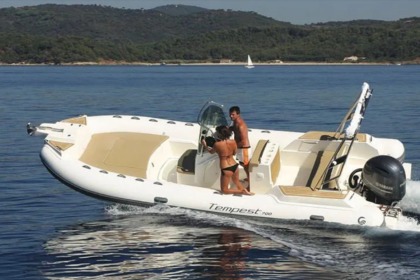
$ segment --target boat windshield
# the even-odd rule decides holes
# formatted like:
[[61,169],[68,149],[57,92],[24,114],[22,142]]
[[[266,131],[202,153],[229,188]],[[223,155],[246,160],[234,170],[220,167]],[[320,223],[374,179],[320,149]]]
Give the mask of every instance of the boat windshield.
[[228,122],[223,110],[223,105],[221,105],[211,101],[208,101],[203,107],[200,112],[198,116],[198,122],[200,126],[204,126],[209,128],[213,128],[222,125],[228,126]]
[[223,125],[228,126],[228,121],[224,113],[223,109],[223,105],[218,104],[212,101],[208,101],[202,108],[198,116],[197,122],[200,126],[200,132],[198,140],[198,155],[201,155],[203,152],[203,147],[201,143],[201,140],[207,137],[214,137],[215,129],[218,126]]

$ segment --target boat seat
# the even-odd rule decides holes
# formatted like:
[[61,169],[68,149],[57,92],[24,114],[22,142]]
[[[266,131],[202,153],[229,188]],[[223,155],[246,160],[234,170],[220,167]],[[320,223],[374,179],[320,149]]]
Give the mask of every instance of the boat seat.
[[250,162],[249,166],[250,174],[250,180],[251,190],[256,193],[265,193],[271,189],[274,183],[275,183],[280,172],[280,151],[277,143],[271,142],[267,140],[259,140],[253,153]]
[[[324,173],[329,166],[330,162],[332,162],[334,155],[336,156],[335,160],[338,162],[341,161],[340,156],[345,154],[348,149],[347,145],[343,145],[340,149],[336,155],[335,155],[335,151],[329,150],[324,150],[318,152],[311,172],[308,179],[306,186],[308,186],[312,189],[319,189],[323,188],[322,181],[322,177]],[[326,174],[326,177],[324,181],[330,179],[333,173],[336,174],[340,171],[338,168],[342,169],[343,165],[341,164],[329,169]],[[336,182],[333,180],[328,183],[324,185],[330,189],[336,189],[337,187]]]
[[259,165],[261,157],[266,146],[269,141],[270,140],[266,140],[262,139],[263,140],[259,140],[255,149],[252,155],[251,159],[249,163],[249,169],[251,173],[252,171],[252,169],[257,166]]
[[322,187],[318,184],[321,183],[321,178],[324,172],[328,166],[334,155],[334,151],[319,151],[317,154],[312,170],[308,179],[307,186],[309,186],[312,190]]
[[149,163],[149,159],[158,147],[170,137],[167,136],[128,132],[113,132],[109,133],[100,133],[92,135],[91,139],[83,154],[80,158],[80,161],[92,166],[108,171],[141,178],[147,178],[147,170]]
[[183,153],[183,154],[179,159],[177,165],[177,171],[179,172],[186,173],[190,173],[194,174],[195,172],[195,161],[197,153],[197,149],[190,149]]

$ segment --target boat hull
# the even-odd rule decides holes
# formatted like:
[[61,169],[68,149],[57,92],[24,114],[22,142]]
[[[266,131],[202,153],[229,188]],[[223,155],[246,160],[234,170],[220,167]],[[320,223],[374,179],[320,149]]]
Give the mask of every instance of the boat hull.
[[117,203],[140,206],[152,206],[158,204],[163,204],[169,206],[221,214],[259,218],[303,220],[313,220],[351,225],[382,226],[385,220],[383,212],[378,208],[366,203],[364,199],[353,193],[349,192],[344,199],[329,199],[328,201],[318,198],[287,197],[281,194],[280,187],[271,193],[251,196],[241,195],[227,195],[213,189],[182,185],[169,182],[162,182],[111,173],[105,173],[94,167],[88,167],[82,162],[71,160],[63,160],[50,146],[45,145],[41,152],[41,158],[44,165],[55,177],[68,186],[77,191],[95,198]]
[[[403,144],[397,139],[378,138],[358,132],[371,94],[369,85],[364,83],[359,97],[350,109],[335,132],[319,131],[298,132],[256,129],[248,129],[249,142],[252,148],[248,177],[243,167],[239,167],[239,179],[248,179],[253,195],[240,195],[224,194],[220,192],[220,179],[221,173],[217,154],[211,154],[202,145],[202,139],[215,136],[216,126],[229,125],[222,106],[211,101],[205,104],[198,115],[197,123],[192,123],[140,116],[115,115],[111,116],[82,116],[37,126],[27,125],[28,135],[45,135],[45,142],[40,154],[42,162],[51,173],[63,183],[84,194],[107,201],[125,204],[147,206],[158,204],[226,215],[275,219],[312,220],[350,225],[394,227],[402,211],[394,205],[405,195],[405,180],[411,178],[411,164],[404,162],[405,150]],[[394,172],[386,176],[383,172],[385,167]],[[387,195],[390,189],[397,195]]]

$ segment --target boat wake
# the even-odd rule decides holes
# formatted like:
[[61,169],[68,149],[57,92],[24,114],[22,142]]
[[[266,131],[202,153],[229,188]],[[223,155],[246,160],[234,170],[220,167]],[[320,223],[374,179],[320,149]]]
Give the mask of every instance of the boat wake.
[[[259,232],[255,227],[256,220],[240,218],[241,217],[231,217],[191,210],[170,207],[163,205],[158,205],[146,208],[141,207],[117,204],[114,204],[107,207],[106,212],[112,216],[146,214],[172,215],[173,216],[185,215],[196,220],[205,220],[215,226],[230,226],[253,232],[261,236],[273,239],[272,233]],[[420,232],[420,181],[407,181],[406,188],[406,196],[399,202],[399,206],[403,209],[403,215],[398,222],[394,230],[405,231]],[[293,221],[292,223],[299,227],[299,225],[307,227],[309,223],[305,222]],[[287,224],[291,221],[278,222],[280,221],[270,221],[267,223],[278,225],[285,223]],[[336,225],[341,228],[355,228],[352,226]],[[379,229],[381,231],[394,231],[390,229]],[[331,228],[331,225],[326,225],[325,228]],[[283,245],[290,246],[286,243],[283,243]]]
[[409,214],[410,215],[415,214],[413,215],[420,219],[420,181],[407,181],[406,188],[406,194],[403,199],[399,202],[399,206],[403,209],[403,211]]
[[[361,227],[357,226],[328,223],[313,221],[305,222],[292,220],[276,221],[256,219],[245,219],[241,217],[230,217],[184,209],[172,208],[162,205],[158,205],[148,208],[144,208],[132,206],[113,205],[107,208],[108,214],[115,215],[137,215],[137,214],[181,216],[188,219],[187,223],[192,223],[195,225],[202,223],[216,227],[232,227],[249,232],[251,232],[267,240],[270,240],[276,243],[282,251],[286,250],[290,256],[297,258],[304,261],[324,266],[337,266],[341,261],[340,248],[332,249],[330,253],[324,251],[321,253],[319,248],[324,247],[326,239],[333,244],[346,245],[359,242],[364,243],[366,239],[376,242],[383,239],[394,238],[398,239],[415,238],[419,237],[420,230],[419,219],[412,217],[402,216],[394,229],[371,227]],[[415,185],[420,184],[420,182],[414,182]],[[313,240],[309,244],[307,240]]]
[[[419,244],[420,226],[417,218],[404,216],[400,219],[395,229],[372,227],[364,227],[321,222],[315,221],[275,220],[259,219],[255,220],[236,217],[221,216],[215,214],[182,209],[159,205],[147,208],[117,205],[111,205],[106,209],[108,214],[113,216],[128,215],[145,215],[168,216],[171,221],[181,220],[183,225],[192,226],[200,229],[200,225],[223,228],[230,227],[252,233],[264,239],[260,241],[254,240],[255,244],[266,241],[276,245],[272,249],[280,251],[300,261],[343,272],[350,277],[361,273],[373,276],[393,274],[403,276],[414,271],[401,271],[401,267],[408,259],[404,256],[398,256],[399,246],[410,247],[406,250],[416,249]],[[410,182],[410,192],[416,189],[420,182]],[[396,264],[389,262],[389,257],[400,259]],[[383,251],[391,251],[391,255],[383,255]],[[347,266],[349,262],[355,265],[351,268]],[[373,270],[372,267],[379,267]],[[173,219],[176,215],[177,219]]]

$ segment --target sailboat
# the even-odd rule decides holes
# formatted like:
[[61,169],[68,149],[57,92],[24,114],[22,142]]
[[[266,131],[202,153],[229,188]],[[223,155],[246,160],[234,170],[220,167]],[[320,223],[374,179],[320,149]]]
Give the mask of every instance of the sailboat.
[[255,67],[252,62],[250,55],[248,55],[247,60],[247,64],[244,66],[249,69],[250,69]]

